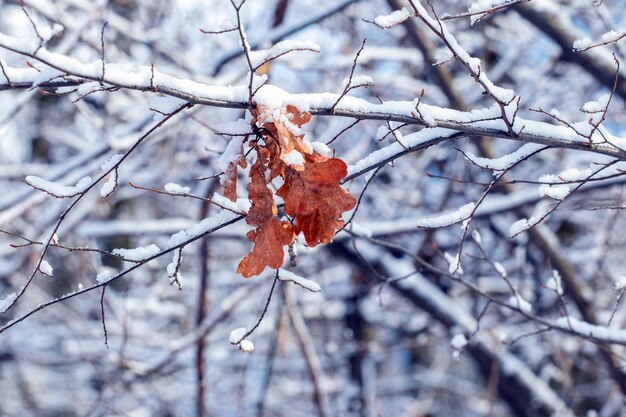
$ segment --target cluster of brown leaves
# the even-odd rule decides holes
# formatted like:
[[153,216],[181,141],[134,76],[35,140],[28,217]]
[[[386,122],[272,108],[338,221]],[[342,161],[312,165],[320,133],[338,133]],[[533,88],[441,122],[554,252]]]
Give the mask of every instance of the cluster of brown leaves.
[[[267,267],[277,269],[282,266],[284,258],[284,246],[292,244],[296,236],[302,233],[308,246],[313,247],[320,243],[329,243],[342,225],[341,214],[355,207],[357,200],[338,183],[347,175],[347,166],[341,159],[328,157],[315,152],[300,131],[301,127],[311,119],[310,113],[301,111],[294,106],[289,105],[277,110],[260,106],[253,110],[252,124],[257,134],[248,144],[256,154],[256,159],[250,169],[249,198],[252,204],[246,218],[247,223],[256,228],[246,235],[254,244],[253,250],[240,261],[237,271],[247,278],[259,274]],[[227,179],[223,184],[223,194],[231,200],[236,201],[236,188],[237,166],[245,167],[246,161],[244,156],[232,163],[226,173]],[[269,186],[276,177],[282,177],[284,183],[275,194],[284,200],[284,213],[291,217],[292,222],[279,219],[274,195]]]

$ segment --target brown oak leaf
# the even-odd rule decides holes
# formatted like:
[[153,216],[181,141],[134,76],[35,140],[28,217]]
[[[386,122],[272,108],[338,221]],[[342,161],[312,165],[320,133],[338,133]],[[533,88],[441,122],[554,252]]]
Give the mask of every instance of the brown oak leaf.
[[227,198],[233,202],[237,200],[236,186],[237,176],[238,167],[245,168],[247,167],[247,162],[245,157],[241,151],[241,156],[236,160],[230,162],[227,169],[224,173],[224,177],[221,178],[220,182],[222,189],[223,195]]
[[292,243],[294,236],[291,224],[285,221],[281,221],[276,217],[277,209],[272,191],[268,188],[262,156],[260,152],[259,157],[252,166],[250,170],[251,181],[248,186],[249,198],[252,204],[246,218],[246,223],[258,227],[254,230],[247,233],[247,237],[254,243],[254,248],[239,264],[237,271],[247,278],[259,274],[268,266],[275,269],[279,268],[283,265],[284,253],[283,246]]
[[[304,169],[304,163],[305,155],[313,153],[313,149],[304,140],[304,135],[300,130],[302,125],[310,121],[311,113],[301,111],[292,105],[288,105],[280,111],[269,112],[264,108],[260,108],[259,120],[266,120],[271,116],[273,121],[264,123],[263,126],[265,130],[264,137],[266,145],[271,152],[274,160],[279,160],[295,169],[300,171]],[[301,159],[301,163],[296,162]],[[296,156],[299,152],[300,156]]]
[[292,243],[294,237],[292,227],[290,223],[286,221],[280,221],[277,217],[272,217],[265,221],[256,229],[247,233],[247,237],[254,243],[254,248],[249,254],[245,256],[238,266],[237,271],[247,278],[262,273],[266,266],[277,270],[283,265],[284,255],[284,245],[288,245]]
[[303,233],[307,244],[312,247],[320,243],[327,243],[331,241],[336,231],[345,223],[341,219],[342,213],[355,207],[356,199],[348,192],[339,185],[339,181],[347,175],[347,166],[343,161],[337,158],[332,158],[319,162],[308,160],[303,171],[287,168],[285,172],[284,185],[275,193],[285,201],[284,211],[288,214],[295,217],[295,234]]
[[[249,197],[252,205],[246,217],[246,222],[257,228],[246,235],[254,244],[253,250],[240,262],[237,271],[247,278],[259,274],[267,267],[277,269],[282,266],[284,258],[284,246],[292,243],[296,235],[302,232],[308,245],[312,247],[332,240],[336,232],[344,224],[341,214],[355,207],[356,199],[339,184],[347,174],[347,166],[342,160],[318,154],[304,138],[301,127],[310,120],[311,115],[290,104],[279,109],[271,109],[260,106],[254,109],[252,126],[257,138],[250,141],[249,146],[255,150],[257,157],[250,170]],[[295,225],[279,219],[273,193],[268,185],[280,175],[284,183],[276,193],[285,202],[284,211],[295,219]]]

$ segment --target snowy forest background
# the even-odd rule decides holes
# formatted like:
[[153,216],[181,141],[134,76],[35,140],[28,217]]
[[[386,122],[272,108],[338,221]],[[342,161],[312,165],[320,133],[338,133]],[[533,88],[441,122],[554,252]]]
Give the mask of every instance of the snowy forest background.
[[[554,416],[623,417],[626,412],[626,308],[620,303],[626,287],[624,197],[626,158],[626,39],[626,7],[620,0],[432,0],[342,0],[325,2],[305,0],[161,0],[0,0],[0,417],[9,416]],[[252,133],[250,109],[256,103],[281,109],[289,103],[313,115],[301,131],[316,149],[341,159],[349,166],[342,184],[359,202],[331,243],[308,247],[301,235],[285,256],[284,267],[245,280],[237,271],[238,262],[252,249],[246,222],[248,168],[239,170],[236,203],[225,199],[220,183],[234,148],[227,145]]]

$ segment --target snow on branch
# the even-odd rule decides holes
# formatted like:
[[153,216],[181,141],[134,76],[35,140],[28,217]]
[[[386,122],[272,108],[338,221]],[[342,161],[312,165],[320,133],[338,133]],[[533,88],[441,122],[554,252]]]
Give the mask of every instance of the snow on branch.
[[546,149],[546,146],[532,143],[530,144],[525,144],[515,151],[511,153],[498,158],[492,159],[477,156],[470,152],[464,152],[463,155],[472,163],[484,169],[487,169],[495,171],[504,171],[509,169],[524,159],[534,154],[543,149]]
[[578,52],[582,52],[587,51],[594,48],[611,44],[616,43],[622,39],[626,37],[626,31],[621,31],[619,32],[612,30],[603,34],[599,41],[594,41],[589,38],[585,38],[576,40],[573,44],[573,51]]
[[[257,96],[265,89],[271,89],[272,96],[278,94],[284,103],[292,103],[314,115],[328,115],[361,119],[393,121],[430,127],[436,126],[475,136],[490,136],[599,153],[626,159],[626,152],[619,144],[626,144],[626,139],[611,136],[606,132],[592,131],[591,145],[566,127],[543,122],[522,119],[516,115],[517,103],[510,100],[515,97],[511,91],[497,88],[489,81],[476,58],[471,58],[458,44],[443,25],[444,30],[439,35],[444,39],[452,53],[464,62],[482,86],[497,102],[495,107],[464,112],[411,101],[389,101],[381,103],[373,103],[361,98],[328,93],[292,94],[273,86],[266,85],[257,90]],[[99,81],[116,87],[147,91],[153,91],[179,98],[190,103],[229,108],[248,108],[248,85],[226,86],[210,85],[161,73],[152,67],[108,63],[105,77],[101,76],[101,61],[96,61],[90,64],[84,64],[72,58],[50,52],[41,47],[35,54],[21,43],[19,39],[0,33],[0,47],[29,56],[60,71],[67,76],[93,81]],[[19,88],[31,87],[39,82],[34,76]],[[437,21],[426,15],[421,17],[431,25],[438,25]]]
[[514,5],[528,2],[531,0],[479,0],[472,3],[467,12],[453,15],[446,15],[442,16],[441,20],[448,20],[466,17],[470,17],[470,25],[473,25],[486,17],[496,13],[504,9]]
[[499,108],[501,116],[501,121],[504,123],[509,136],[515,136],[521,132],[522,128],[514,129],[515,121],[519,107],[520,98],[511,90],[496,86],[488,77],[482,67],[480,59],[471,56],[458,42],[442,21],[437,15],[430,1],[428,3],[434,16],[435,17],[431,17],[419,0],[412,0],[411,4],[415,11],[415,15],[443,42],[444,46],[448,48],[455,58],[464,66],[467,71],[481,87],[485,93],[491,97],[497,104]]
[[320,46],[311,41],[299,40],[285,40],[276,44],[271,48],[266,50],[250,51],[249,52],[250,59],[253,69],[257,69],[267,62],[275,59],[291,52],[298,51],[320,52]]
[[14,302],[17,298],[17,293],[14,292],[9,294],[2,299],[0,299],[0,313],[4,313]]
[[242,215],[225,210],[218,214],[218,215],[203,219],[202,221],[187,229],[178,232],[171,236],[168,242],[168,247],[178,247],[188,241],[193,240],[211,231],[237,219],[241,218]]
[[166,183],[164,186],[165,191],[166,191],[171,194],[178,195],[187,195],[191,193],[191,188],[189,187],[182,186],[176,183],[173,183],[169,182],[171,183]]
[[132,249],[117,248],[112,251],[113,255],[118,255],[126,260],[136,262],[142,261],[155,256],[160,253],[160,248],[153,244],[149,245]]
[[387,15],[380,15],[375,18],[373,22],[378,26],[384,29],[388,29],[401,23],[407,20],[414,15],[408,11],[406,7],[404,7],[400,10],[397,10]]
[[626,345],[626,330],[599,325],[592,324],[570,316],[557,319],[554,326],[566,331],[570,331],[576,334],[584,335],[593,340],[600,342],[604,342],[616,344]]
[[417,221],[417,228],[437,228],[446,227],[467,220],[472,214],[475,208],[475,203],[471,202],[451,212],[434,217],[421,219]]
[[[75,291],[41,304],[0,327],[0,334],[12,327],[18,324],[40,311],[50,306],[92,291],[103,287],[137,269],[154,259],[179,249],[201,238],[201,237],[214,232],[243,219],[243,216],[234,214],[226,211],[230,216],[224,217],[222,222],[214,221],[212,228],[206,228],[206,223],[190,228],[196,232],[196,227],[201,227],[205,230],[200,234],[187,234],[183,240],[179,234],[175,243],[170,238],[170,244],[177,243],[166,249],[155,252],[154,249],[157,245],[150,245],[146,247],[131,249],[118,249],[117,254],[123,257],[123,254],[132,256],[136,255],[138,260],[130,267],[121,271],[114,275],[109,273],[98,274],[97,284],[87,287],[83,287]],[[24,285],[20,291],[11,294],[0,301],[0,314],[13,306],[20,295],[24,293],[26,287]]]
[[348,175],[343,182],[350,180],[358,175],[361,175],[402,156],[408,153],[431,146],[458,135],[457,131],[439,128],[426,128],[417,132],[403,137],[402,144],[396,141],[390,145],[371,153],[362,159],[353,164],[348,167]]
[[[89,80],[100,81],[117,87],[148,91],[158,91],[185,100],[195,97],[201,100],[205,99],[207,104],[221,104],[226,107],[243,107],[232,103],[245,102],[249,96],[247,86],[213,86],[189,80],[182,79],[158,72],[153,67],[122,64],[106,63],[106,75],[102,75],[102,60],[97,60],[88,64],[80,62],[76,59],[49,51],[45,48],[37,48],[34,43],[0,33],[0,47],[24,55],[29,56],[65,74]],[[42,76],[38,73],[32,80],[32,84],[49,80],[36,80]]]
[[312,292],[322,292],[321,288],[319,284],[311,280],[302,277],[290,271],[280,269],[278,276],[278,279],[282,281],[289,281],[294,283]]
[[24,180],[26,183],[36,189],[44,192],[58,198],[68,198],[73,197],[82,193],[89,188],[93,181],[91,177],[82,177],[75,186],[67,186],[58,184],[33,175],[28,175]]
[[535,208],[533,215],[529,218],[524,218],[517,221],[510,226],[509,233],[509,237],[513,238],[525,231],[535,226],[544,220],[559,207],[564,200],[578,190],[584,185],[603,171],[609,171],[619,165],[619,160],[612,160],[614,161],[602,165],[597,169],[590,173],[583,179],[570,191],[569,187],[550,187],[549,184],[539,189],[541,194],[557,200],[556,204],[546,204],[542,200]]

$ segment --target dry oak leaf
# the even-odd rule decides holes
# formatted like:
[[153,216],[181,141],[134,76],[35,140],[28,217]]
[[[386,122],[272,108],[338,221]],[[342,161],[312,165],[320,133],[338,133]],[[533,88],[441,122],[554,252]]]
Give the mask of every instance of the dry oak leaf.
[[345,223],[341,219],[342,213],[355,207],[356,199],[338,184],[347,174],[347,166],[343,161],[337,158],[332,158],[319,162],[308,159],[302,172],[288,167],[285,172],[283,186],[275,193],[284,200],[284,212],[295,217],[295,234],[303,233],[307,244],[312,248],[320,243],[329,243],[333,238],[336,232]]
[[246,217],[246,222],[251,225],[256,226],[260,226],[265,222],[277,214],[277,209],[272,191],[268,188],[265,175],[265,168],[262,159],[258,158],[251,167],[250,172],[250,177],[251,181],[248,185],[248,197],[251,203],[251,207]]
[[[311,114],[308,112],[303,112],[292,105],[288,105],[283,108],[270,113],[266,108],[259,108],[259,114],[258,121],[271,119],[273,121],[262,123],[265,130],[263,135],[267,146],[272,151],[273,160],[280,161],[299,171],[304,170],[304,155],[313,153],[313,151],[303,138],[304,134],[301,131],[301,127],[311,119]],[[294,153],[301,155],[294,158]],[[272,173],[276,172],[273,168]]]
[[220,180],[222,188],[222,192],[225,197],[234,202],[237,200],[237,195],[236,191],[237,183],[237,175],[238,167],[245,169],[247,166],[247,162],[242,149],[241,155],[238,159],[230,162],[227,169],[224,173],[224,177]]
[[291,224],[286,221],[281,221],[273,216],[256,229],[247,233],[247,237],[254,243],[254,248],[238,265],[237,272],[242,274],[246,278],[260,274],[267,266],[274,269],[278,269],[283,265],[284,255],[284,245],[288,245],[292,243],[294,236]]
[[284,258],[283,246],[291,244],[294,239],[293,229],[289,222],[281,221],[276,217],[277,211],[273,194],[266,184],[265,171],[262,159],[258,158],[252,166],[250,172],[251,181],[248,186],[249,196],[252,205],[246,217],[246,223],[257,227],[256,229],[247,233],[247,237],[254,243],[254,248],[238,265],[237,272],[247,278],[260,274],[268,266],[276,270],[282,266]]

